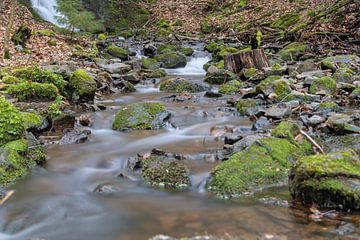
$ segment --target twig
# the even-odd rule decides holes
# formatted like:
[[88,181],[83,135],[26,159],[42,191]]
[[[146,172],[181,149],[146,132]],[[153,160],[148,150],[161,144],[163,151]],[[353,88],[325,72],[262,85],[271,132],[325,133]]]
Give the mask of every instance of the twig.
[[300,130],[300,133],[304,135],[317,149],[318,147],[318,149],[322,154],[326,154],[325,153],[321,146],[312,138],[305,132],[302,130]]
[[15,192],[14,190],[11,190],[9,191],[5,194],[4,199],[3,197],[0,201],[0,206],[4,204]]

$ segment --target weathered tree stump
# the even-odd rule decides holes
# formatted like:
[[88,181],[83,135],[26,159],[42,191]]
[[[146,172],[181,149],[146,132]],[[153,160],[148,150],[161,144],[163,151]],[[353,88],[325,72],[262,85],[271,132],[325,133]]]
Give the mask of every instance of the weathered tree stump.
[[249,51],[248,51],[231,54],[226,57],[224,63],[226,71],[227,69],[236,73],[240,73],[244,68],[254,68],[261,69],[265,67],[270,67],[270,64],[263,50],[261,49],[257,49]]

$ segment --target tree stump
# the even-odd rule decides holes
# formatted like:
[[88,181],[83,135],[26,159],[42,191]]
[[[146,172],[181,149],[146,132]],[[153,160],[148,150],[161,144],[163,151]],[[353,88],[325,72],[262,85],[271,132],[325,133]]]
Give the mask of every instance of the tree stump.
[[257,49],[249,51],[248,51],[231,54],[226,57],[224,61],[225,69],[228,70],[232,71],[236,73],[240,73],[244,68],[252,68],[261,69],[266,67],[270,67],[270,64],[263,50],[264,49]]

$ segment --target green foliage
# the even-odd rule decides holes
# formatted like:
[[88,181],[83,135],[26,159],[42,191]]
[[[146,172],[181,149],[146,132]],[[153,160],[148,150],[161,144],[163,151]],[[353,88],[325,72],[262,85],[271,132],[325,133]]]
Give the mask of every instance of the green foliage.
[[103,33],[102,33],[98,35],[98,40],[102,41],[106,40],[106,35]]
[[309,89],[309,92],[313,94],[323,91],[326,94],[335,94],[336,92],[336,82],[333,78],[329,77],[323,77],[321,78],[317,78],[311,85]]
[[10,141],[16,140],[16,139],[20,138],[23,134],[25,129],[23,124],[21,115],[17,109],[9,102],[3,97],[0,97],[0,146]]
[[13,41],[15,45],[20,45],[24,47],[25,49],[26,45],[26,41],[30,38],[31,34],[31,32],[30,28],[25,25],[21,25],[12,37],[12,41]]
[[257,47],[258,48],[260,48],[262,40],[263,35],[261,31],[259,30],[258,30],[256,35]]
[[236,80],[232,80],[227,83],[224,84],[219,87],[219,93],[226,94],[233,94],[239,92],[239,88],[243,86],[244,85],[240,82]]
[[22,101],[33,99],[39,99],[52,100],[59,96],[59,92],[56,86],[50,83],[25,82],[14,85],[10,85],[7,89],[7,93],[8,93]]
[[291,43],[281,50],[280,49],[279,55],[285,60],[296,60],[297,55],[298,55],[305,52],[307,50],[307,46],[303,43],[299,42],[295,42]]
[[62,92],[63,92],[67,83],[63,78],[63,77],[59,75],[48,70],[44,70],[40,68],[36,67],[26,67],[24,68],[20,68],[16,69],[13,71],[13,75],[17,77],[27,81],[31,81],[39,83],[49,83],[53,84]]
[[7,84],[14,84],[19,83],[22,81],[18,78],[13,76],[6,76],[4,77],[3,77],[2,81]]
[[26,112],[21,112],[21,115],[23,123],[26,129],[34,127],[39,127],[41,125],[42,117],[34,113]]
[[212,32],[213,28],[210,22],[209,23],[209,19],[204,19],[201,23],[201,32],[205,34],[210,34]]
[[181,47],[180,52],[187,56],[192,56],[194,52],[195,51],[191,48],[182,48]]
[[61,111],[62,99],[61,97],[57,97],[54,102],[49,105],[47,111],[48,116],[53,120],[57,119],[61,119],[64,115],[65,114]]

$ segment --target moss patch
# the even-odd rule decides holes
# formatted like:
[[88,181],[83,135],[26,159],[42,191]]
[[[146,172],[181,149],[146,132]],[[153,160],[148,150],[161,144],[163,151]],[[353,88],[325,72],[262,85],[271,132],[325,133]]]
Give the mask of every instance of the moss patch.
[[243,115],[244,115],[249,108],[253,108],[257,106],[258,105],[256,100],[254,99],[240,99],[236,101],[235,106],[238,111]]
[[208,73],[205,78],[204,81],[209,83],[212,84],[223,84],[230,81],[235,80],[237,80],[237,75],[230,71],[221,69],[221,70],[218,71],[213,73]]
[[146,69],[150,69],[155,70],[153,69],[158,69],[160,68],[160,64],[156,59],[150,58],[143,58],[141,59],[142,63],[142,67]]
[[107,49],[107,51],[111,56],[125,60],[127,60],[129,56],[129,52],[128,50],[114,45],[110,45]]
[[332,95],[336,93],[336,82],[333,78],[329,77],[323,77],[315,80],[311,85],[309,91],[311,94],[315,94],[319,92],[325,93],[326,94],[330,94]]
[[306,52],[307,48],[307,47],[304,43],[298,42],[295,42],[291,43],[281,50],[280,49],[279,55],[285,60],[296,60],[298,56],[299,55]]
[[199,92],[204,91],[204,89],[201,85],[194,83],[188,82],[187,80],[179,78],[174,78],[166,80],[160,83],[160,91],[173,92],[177,93],[188,92],[192,93],[193,92]]
[[21,115],[23,123],[26,129],[27,129],[35,127],[39,127],[40,126],[42,121],[42,117],[34,113],[26,112],[21,112]]
[[70,81],[70,87],[74,89],[75,93],[79,96],[80,100],[93,100],[97,87],[97,85],[94,79],[85,71],[81,69],[77,69],[71,76]]
[[156,57],[156,60],[161,63],[161,67],[170,69],[175,68],[185,67],[187,63],[186,57],[184,54],[174,51],[167,51]]
[[50,83],[27,82],[24,82],[14,85],[10,85],[7,89],[7,93],[8,93],[22,101],[34,99],[34,100],[38,99],[43,100],[54,100],[58,95],[59,97],[59,92],[56,86]]
[[272,23],[270,26],[273,28],[283,29],[284,30],[293,25],[299,22],[300,18],[300,15],[296,13],[288,13],[281,16],[281,17],[273,22]]
[[233,94],[239,92],[240,88],[244,85],[242,83],[236,80],[233,80],[229,82],[220,86],[219,89],[219,93],[226,94]]

